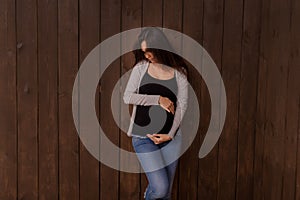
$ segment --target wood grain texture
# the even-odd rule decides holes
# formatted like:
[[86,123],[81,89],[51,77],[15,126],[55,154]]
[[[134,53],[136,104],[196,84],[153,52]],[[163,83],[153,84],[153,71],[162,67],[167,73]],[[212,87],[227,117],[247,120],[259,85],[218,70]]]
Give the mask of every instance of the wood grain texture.
[[[80,26],[79,33],[79,64],[81,64],[88,54],[98,45],[99,41],[99,37],[100,29],[99,31],[100,17],[100,2],[97,0],[89,1],[79,0],[79,22]],[[80,199],[99,199],[99,161],[90,154],[81,141],[80,143]],[[96,109],[99,109],[99,93],[97,93],[95,98],[96,106],[95,104]],[[97,137],[100,144],[100,136]],[[83,110],[79,110],[80,113],[85,111]],[[82,127],[81,125],[79,121],[79,126]]]
[[265,111],[266,101],[265,95],[267,88],[266,78],[268,71],[266,62],[266,58],[264,50],[265,46],[263,44],[267,37],[263,28],[266,24],[267,20],[261,20],[267,17],[266,13],[263,10],[265,6],[265,1],[261,5],[261,17],[260,36],[259,53],[258,76],[257,97],[256,95],[257,106],[256,113],[255,142],[255,147],[254,156],[255,154],[254,163],[254,171],[253,176],[254,180],[253,187],[253,199],[257,199],[259,200],[263,199],[264,190],[263,183],[263,176],[264,154],[264,138],[266,123],[266,115]]
[[38,81],[38,99],[39,97],[38,106],[38,125],[39,129],[38,130],[39,134],[38,141],[39,147],[38,151],[39,167],[38,185],[39,189],[39,199],[48,200],[57,199],[59,195],[58,192],[58,119],[58,83],[58,45],[58,38],[57,33],[58,29],[57,18],[57,2],[54,1],[50,2],[43,0],[38,2]]
[[[31,0],[27,1],[24,0],[16,2],[17,38],[17,47],[19,47],[17,53],[17,85],[18,101],[17,105],[18,111],[18,198],[25,198],[34,200],[38,200],[38,174],[39,176],[38,167],[38,84],[37,51],[37,8],[36,1]],[[30,10],[30,13],[25,11]]]
[[288,54],[282,53],[289,50],[288,34],[287,30],[290,23],[289,12],[289,2],[272,1],[264,3],[263,11],[266,12],[267,17],[262,20],[266,21],[262,27],[263,30],[262,34],[266,34],[262,42],[265,64],[267,68],[267,73],[265,77],[266,81],[266,90],[263,94],[266,102],[264,106],[264,110],[266,118],[264,132],[264,143],[263,164],[262,168],[263,172],[262,179],[263,193],[261,196],[265,198],[277,199],[281,199],[282,195],[284,163],[284,144],[286,107],[286,103],[288,70]]
[[[300,5],[299,1],[290,1],[289,7],[285,17],[287,18],[289,16],[289,25],[284,28],[290,30],[286,36],[285,34],[285,39],[286,47],[283,51],[289,52],[287,56],[286,67],[288,67],[287,81],[286,110],[286,114],[284,124],[284,165],[283,174],[282,199],[299,199],[300,197],[296,195],[299,194],[299,189],[297,179],[297,171],[299,174],[299,169],[297,169],[297,164],[299,161],[297,154],[299,150],[297,146],[298,142],[299,134],[299,126],[300,100],[300,92],[299,88],[300,82],[299,75],[300,77],[300,69],[299,65],[300,57],[299,53],[300,43],[299,36],[300,32],[300,28],[296,21],[299,21],[300,17],[299,13],[300,9]],[[280,54],[284,54],[282,50]],[[283,29],[282,32],[286,32]]]
[[257,92],[259,53],[260,35],[260,25],[261,1],[250,1],[246,0],[244,4],[242,45],[241,54],[241,70],[239,94],[240,101],[239,106],[238,144],[237,165],[236,199],[253,199],[253,193],[249,193],[246,191],[252,191],[254,181],[253,174],[254,170],[253,165],[254,161],[255,139],[256,114],[257,102],[256,100]]
[[[219,70],[221,70],[222,62],[223,28],[223,24],[224,6],[222,1],[216,1],[218,0],[210,1],[204,0],[203,9],[203,41],[202,45],[215,62]],[[198,199],[217,199],[218,191],[218,157],[219,149],[218,144],[217,144],[208,155],[204,159],[199,160],[198,191]],[[201,118],[200,127],[201,132],[200,139],[202,144],[202,142],[207,130],[211,115],[211,106],[209,94],[204,83],[201,86],[201,101],[200,99],[202,109],[200,114]],[[220,139],[222,139],[222,134]]]
[[[106,135],[115,145],[120,146],[120,131],[113,117],[111,109],[111,98],[113,89],[120,77],[120,73],[121,64],[119,58],[113,62],[106,70],[99,68],[103,73],[101,80],[99,83],[101,88],[100,93],[100,124]],[[112,0],[101,0],[101,17],[100,24],[101,34],[101,41],[102,41],[115,34],[119,33],[121,28],[121,0],[110,1]],[[119,177],[119,172],[101,163],[100,173],[101,171],[100,184],[100,199],[106,199],[108,198],[107,194],[109,194],[109,199],[114,200],[119,199],[120,182],[122,182]],[[117,97],[119,101],[117,105],[118,106],[117,110],[120,110],[120,107],[122,99],[119,93]],[[117,49],[116,48],[115,53],[117,53],[121,50]],[[121,159],[119,155],[117,159]]]
[[17,69],[16,56],[17,52],[16,45],[16,19],[15,1],[11,0],[0,0],[0,24],[1,22],[0,31],[0,98],[0,129],[1,127],[0,136],[0,189],[0,199],[12,200],[17,198],[17,190],[18,162],[17,139],[18,135],[17,118],[17,75],[16,73]]
[[222,62],[222,68],[221,73],[226,89],[227,105],[226,120],[219,144],[218,167],[218,199],[228,200],[229,199],[235,199],[236,180],[237,168],[238,136],[240,93],[240,88],[239,88],[241,76],[241,60],[243,16],[243,1],[237,0],[230,0],[228,1],[224,1],[224,10],[223,29]]
[[58,56],[59,78],[58,82],[59,86],[58,93],[59,91],[59,112],[58,110],[59,118],[59,199],[67,200],[70,199],[79,200],[80,183],[79,176],[80,178],[79,163],[79,139],[74,124],[72,116],[72,90],[78,68],[78,52],[79,48],[78,39],[78,28],[79,24],[78,17],[79,10],[78,5],[78,1],[68,0],[58,1]]
[[[290,95],[294,99],[292,104],[290,106],[288,100],[287,103],[290,107],[288,107],[288,111],[292,112],[294,112],[295,106],[294,108],[296,102],[295,99],[298,99],[298,125],[293,123],[295,123],[294,119],[292,120],[291,126],[288,130],[294,133],[289,133],[294,136],[290,136],[296,139],[297,148],[295,161],[292,163],[296,165],[295,179],[294,185],[289,187],[293,187],[295,191],[294,194],[294,199],[300,199],[300,150],[300,111],[300,100],[299,79],[294,77],[299,77],[300,73],[299,63],[300,61],[300,41],[299,36],[300,32],[300,28],[297,24],[298,20],[300,17],[300,1],[292,1],[291,22],[291,41],[294,41],[291,45],[290,56],[290,73],[291,81],[288,85],[289,91],[288,95]],[[288,112],[287,116],[289,119],[289,112]],[[296,81],[297,83],[293,82]],[[296,91],[293,90],[296,89]]]

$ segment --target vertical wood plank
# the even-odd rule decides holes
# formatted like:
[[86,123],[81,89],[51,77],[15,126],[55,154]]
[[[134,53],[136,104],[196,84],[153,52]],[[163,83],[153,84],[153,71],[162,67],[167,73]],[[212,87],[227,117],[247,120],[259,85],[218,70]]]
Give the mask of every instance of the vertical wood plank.
[[[79,3],[79,26],[80,24],[79,33],[79,53],[80,51],[79,60],[79,64],[81,64],[91,50],[98,45],[99,41],[99,37],[100,29],[99,31],[100,15],[100,2],[97,0],[88,1],[80,0]],[[99,199],[99,161],[92,156],[87,150],[81,141],[80,143],[80,179],[80,199]],[[99,108],[99,92],[96,95],[96,109]],[[80,110],[79,112],[85,112]],[[79,124],[80,127],[80,121]]]
[[300,68],[295,67],[292,63],[289,67],[287,78],[288,77],[287,89],[286,104],[287,113],[285,119],[285,125],[284,129],[285,134],[284,139],[284,160],[282,161],[284,166],[283,172],[282,199],[294,199],[296,193],[295,188],[296,178],[297,156],[297,138],[299,110],[299,87],[300,83],[299,79],[300,73]]
[[[128,0],[126,1],[122,1],[122,15],[121,26],[122,32],[129,29],[141,27],[142,6],[142,2],[139,0]],[[139,199],[141,191],[140,188],[140,174],[132,174],[124,172],[120,172],[120,199],[124,200],[128,199],[129,200],[134,200]],[[126,54],[121,57],[121,72],[122,76],[134,63],[134,58],[133,54]],[[120,147],[129,151],[134,151],[132,145],[131,139],[126,134],[122,132],[120,138]],[[128,105],[122,104],[121,110],[128,109]],[[122,43],[121,45],[133,45],[131,44],[126,44]],[[120,160],[124,159],[121,156]],[[130,164],[129,160],[126,161]]]
[[266,109],[266,107],[268,103],[267,94],[266,95],[268,88],[268,76],[270,69],[269,71],[268,64],[268,57],[269,59],[267,52],[267,46],[266,44],[268,40],[267,28],[263,28],[268,26],[268,22],[271,20],[269,14],[269,7],[270,1],[267,1],[263,3],[262,12],[262,17],[263,15],[262,22],[263,24],[261,29],[261,36],[263,39],[261,43],[261,52],[263,56],[262,58],[263,66],[259,75],[264,79],[265,79],[262,86],[264,86],[262,92],[263,92],[258,100],[258,105],[260,105],[259,110],[259,111],[263,113],[257,113],[259,114],[263,114],[263,129],[262,133],[263,135],[262,139],[262,143],[257,145],[258,148],[259,146],[262,150],[257,153],[261,153],[261,159],[262,163],[259,167],[259,175],[257,176],[262,176],[258,178],[260,185],[256,185],[261,188],[259,188],[257,193],[255,192],[256,197],[259,197],[259,199],[265,199],[265,192],[264,190],[266,186],[264,173],[264,169],[266,161],[267,161],[265,157],[265,148],[266,144],[265,144],[267,132],[268,119]]
[[182,29],[182,19],[183,9],[182,5],[183,1],[181,0],[164,0],[163,3],[163,26],[166,28],[168,28],[179,31]]
[[289,2],[272,1],[265,4],[263,8],[265,13],[267,22],[264,23],[262,35],[262,43],[265,65],[267,68],[266,86],[265,97],[265,112],[266,118],[264,130],[264,147],[262,173],[262,194],[260,194],[259,199],[282,199],[282,186],[284,162],[281,161],[284,160],[284,132],[286,109],[287,82],[288,62],[288,54],[286,53],[289,49],[288,34],[287,30],[289,25]]
[[149,3],[149,1],[143,1],[142,22],[142,26],[155,26],[162,27],[163,13],[163,0],[156,0],[155,3]]
[[[178,187],[178,199],[197,199],[198,193],[198,170],[200,169],[198,164],[199,164],[198,152],[200,148],[200,128],[198,128],[198,132],[192,144],[180,159],[179,176]],[[191,37],[199,43],[202,44],[203,22],[203,0],[198,1],[192,0],[184,0],[183,3],[183,14],[182,29],[183,33]],[[201,76],[198,72],[193,66],[189,65],[189,81],[193,88],[197,96],[199,103],[201,98],[201,86],[202,82]],[[183,41],[183,53],[202,57],[202,52],[191,52],[188,48]],[[192,109],[198,106],[201,112],[200,105],[192,105],[191,103],[187,106]],[[191,133],[185,132],[187,133],[183,133],[184,137],[188,137]]]
[[58,199],[58,114],[58,98],[57,91],[58,87],[57,83],[58,79],[58,71],[57,64],[58,60],[57,55],[57,44],[58,40],[57,35],[57,2],[53,1],[49,2],[44,0],[38,1],[38,81],[39,79],[38,89],[39,105],[38,103],[39,125],[39,135],[38,139],[39,145],[39,175],[38,179],[39,189],[39,199],[46,200],[46,199],[51,200]]
[[242,47],[241,69],[240,90],[239,122],[238,131],[238,149],[237,166],[236,199],[253,199],[253,177],[254,171],[253,167],[254,157],[254,153],[256,113],[256,101],[257,91],[259,55],[260,29],[261,1],[254,1],[244,0],[244,19]]
[[[297,138],[297,155],[296,159],[297,157],[296,168],[296,172],[295,176],[296,174],[295,189],[295,197],[294,199],[296,200],[300,198],[300,172],[299,174],[300,170],[300,161],[299,163],[300,157],[300,141],[299,143],[300,137],[300,96],[299,94],[298,101],[298,105],[299,109],[298,116],[298,121]],[[299,56],[298,57],[299,59]]]
[[299,144],[298,142],[300,130],[299,131],[300,113],[300,89],[299,91],[300,83],[300,66],[299,68],[300,56],[299,54],[300,50],[300,37],[299,39],[300,31],[299,21],[300,17],[300,1],[291,1],[289,13],[290,15],[289,35],[290,41],[290,50],[288,51],[289,55],[289,65],[287,89],[287,100],[286,104],[287,108],[287,113],[285,121],[285,145],[284,143],[285,151],[284,173],[283,188],[283,192],[282,199],[300,199],[299,193],[300,189],[299,184],[299,169],[297,165],[299,162]]
[[[114,120],[111,109],[111,97],[113,89],[116,83],[120,77],[120,59],[117,59],[109,66],[103,74],[100,83],[101,90],[100,97],[101,101],[100,104],[100,123],[102,128],[106,135],[115,145],[119,146],[119,129]],[[111,36],[120,32],[121,14],[121,0],[101,0],[101,19],[100,23],[101,29],[101,42]],[[119,172],[114,169],[110,168],[103,164],[102,163],[100,167],[101,174],[100,181],[101,185],[100,190],[100,196],[102,200],[108,199],[115,200],[119,199]],[[116,53],[121,50],[115,49]],[[120,95],[119,97],[120,101],[121,101]],[[120,103],[116,104],[120,106]],[[120,108],[116,109],[120,111]],[[102,71],[104,69],[99,69]]]
[[298,1],[292,1],[291,8],[292,8],[291,13],[291,41],[293,41],[291,45],[290,64],[290,73],[292,77],[291,79],[298,82],[299,83],[291,83],[291,88],[295,88],[297,92],[293,91],[291,91],[291,95],[295,98],[298,94],[298,124],[297,128],[295,132],[293,133],[297,135],[297,149],[296,160],[295,187],[294,185],[295,191],[295,195],[294,200],[300,199],[300,145],[300,100],[299,79],[294,79],[295,77],[299,77],[300,73],[299,62],[300,64],[300,37],[299,39],[300,32],[300,28],[298,24],[300,16],[300,2]]
[[17,43],[18,41],[17,61],[18,71],[17,71],[18,111],[18,199],[26,198],[34,200],[38,198],[38,120],[37,116],[38,112],[38,88],[37,65],[37,5],[35,0],[22,0],[17,2],[16,6],[17,12]]
[[79,146],[78,135],[75,128],[72,116],[72,93],[73,85],[78,69],[78,1],[70,0],[60,0],[58,3],[58,57],[59,75],[59,87],[58,91],[59,93],[59,124],[59,199],[66,200],[71,199],[75,200],[79,199]]
[[266,123],[266,114],[265,110],[266,102],[265,94],[267,89],[267,80],[266,82],[268,72],[265,53],[264,48],[265,50],[264,42],[268,36],[265,33],[265,28],[267,20],[267,15],[264,11],[266,6],[267,1],[263,1],[261,4],[261,13],[260,48],[260,53],[258,69],[258,83],[257,101],[256,118],[255,137],[255,141],[254,164],[254,171],[253,176],[254,180],[253,185],[253,199],[262,200],[263,198],[263,176],[264,154],[264,142],[265,138],[264,138]]
[[237,0],[227,0],[224,5],[224,24],[222,62],[222,76],[226,89],[227,105],[226,120],[230,123],[225,123],[219,143],[218,170],[218,199],[235,199],[237,159],[238,133],[239,117],[239,103],[240,101],[239,96],[241,53],[242,30],[243,24],[243,1]]
[[17,159],[18,161],[17,152],[17,104],[16,65],[16,44],[15,1],[11,0],[1,0],[0,3],[0,44],[0,96],[1,101],[0,106],[0,139],[0,187],[0,199],[12,200],[17,198]]
[[[204,0],[203,39],[203,46],[207,51],[210,54],[220,71],[222,62],[221,58],[222,52],[223,23],[223,1],[215,0],[211,1]],[[199,160],[199,169],[198,192],[198,199],[217,199],[218,187],[218,142],[210,153],[203,159]],[[210,115],[208,115],[211,106],[208,92],[206,92],[206,86],[202,84],[201,95],[201,106],[202,110],[200,114],[201,115],[202,123],[200,123],[200,129],[206,131],[210,120]],[[204,136],[200,135],[203,142]]]
[[288,31],[290,22],[289,9],[290,8],[289,1],[284,2],[278,1],[273,1],[269,4],[270,10],[269,14],[272,18],[269,22],[267,27],[267,33],[270,39],[266,39],[268,50],[266,57],[269,70],[267,81],[267,90],[266,94],[267,102],[266,109],[267,121],[265,139],[265,151],[263,174],[265,198],[272,199],[282,199],[282,195],[284,162],[284,132],[286,112],[286,105],[288,65],[289,38]]

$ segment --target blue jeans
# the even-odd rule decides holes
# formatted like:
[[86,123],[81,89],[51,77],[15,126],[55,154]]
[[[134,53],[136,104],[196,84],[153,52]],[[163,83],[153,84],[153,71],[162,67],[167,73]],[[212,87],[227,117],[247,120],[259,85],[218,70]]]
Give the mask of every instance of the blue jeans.
[[167,141],[159,144],[155,144],[150,138],[141,138],[133,136],[132,139],[132,144],[134,149],[136,153],[144,153],[156,151],[156,154],[144,156],[137,154],[140,163],[147,177],[148,181],[148,185],[144,194],[144,198],[147,200],[158,199],[167,200],[171,199],[172,186],[178,162],[181,145],[181,134],[176,134],[173,140]]

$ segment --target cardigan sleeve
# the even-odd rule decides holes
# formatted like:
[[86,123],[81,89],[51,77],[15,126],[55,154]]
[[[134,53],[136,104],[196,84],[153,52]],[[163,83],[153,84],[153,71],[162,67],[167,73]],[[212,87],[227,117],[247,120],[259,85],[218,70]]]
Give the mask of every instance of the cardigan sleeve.
[[125,91],[124,90],[123,100],[125,104],[130,104],[147,106],[152,105],[159,105],[159,99],[160,95],[152,95],[142,94],[138,94],[138,90],[139,84],[141,77],[142,74],[141,65],[138,64],[134,66],[130,75]]
[[187,79],[184,75],[180,74],[178,77],[180,81],[179,82],[178,86],[177,103],[174,117],[172,126],[168,134],[173,140],[173,138],[182,120],[184,115],[187,108],[188,96],[188,83]]

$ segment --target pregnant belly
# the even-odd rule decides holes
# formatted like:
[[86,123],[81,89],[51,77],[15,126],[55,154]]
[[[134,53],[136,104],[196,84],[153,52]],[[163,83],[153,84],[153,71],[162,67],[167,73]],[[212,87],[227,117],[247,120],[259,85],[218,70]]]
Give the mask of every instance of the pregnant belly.
[[173,123],[174,116],[173,114],[168,112],[162,108],[163,107],[156,105],[152,105],[154,106],[137,106],[135,121],[134,127],[135,131],[142,132],[147,134],[148,133],[152,134],[155,133],[163,133],[167,134],[171,128],[171,127]]

